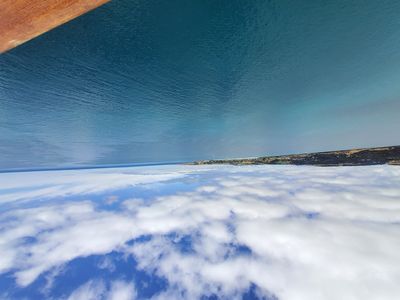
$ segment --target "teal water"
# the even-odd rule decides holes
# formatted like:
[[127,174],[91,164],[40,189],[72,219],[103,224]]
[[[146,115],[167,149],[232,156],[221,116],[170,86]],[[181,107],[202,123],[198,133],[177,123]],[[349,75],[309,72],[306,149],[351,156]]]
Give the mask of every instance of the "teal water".
[[396,1],[339,1],[329,2],[301,1],[175,0],[169,1],[115,0],[98,9],[15,49],[0,57],[0,169],[181,161],[200,159],[252,156],[400,144],[400,17],[400,3]]

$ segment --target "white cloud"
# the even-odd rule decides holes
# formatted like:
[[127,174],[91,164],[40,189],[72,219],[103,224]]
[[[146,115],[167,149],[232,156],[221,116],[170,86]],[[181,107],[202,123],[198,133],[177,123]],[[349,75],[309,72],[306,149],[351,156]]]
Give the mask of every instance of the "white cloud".
[[69,297],[68,300],[95,300],[102,299],[106,289],[104,284],[102,281],[96,280],[98,281],[90,281],[86,283],[73,292]]
[[111,288],[107,289],[105,282],[101,280],[90,280],[76,289],[71,294],[68,298],[68,300],[98,300],[102,299],[109,300],[132,300],[136,299],[136,293],[135,288],[133,283],[117,280],[110,282],[110,287]]
[[[137,259],[139,268],[166,278],[169,283],[168,289],[155,296],[159,299],[178,298],[193,299],[205,294],[214,294],[231,299],[239,299],[252,283],[257,284],[259,293],[275,295],[282,299],[395,299],[400,292],[400,193],[400,167],[390,166],[322,168],[283,166],[213,167],[178,166],[149,170],[142,168],[140,176],[149,176],[153,179],[139,181],[150,190],[161,180],[182,178],[198,184],[193,190],[158,196],[149,200],[138,199],[134,192],[130,200],[113,199],[113,205],[119,205],[119,210],[100,210],[94,201],[58,203],[54,201],[49,203],[34,202],[36,207],[13,209],[0,213],[0,273],[12,269],[21,288],[31,283],[43,272],[62,265],[78,257],[107,253],[116,250],[133,255]],[[135,297],[136,289],[133,283],[121,281],[113,282],[109,291],[105,291],[104,282],[91,281],[81,287],[70,296],[77,300],[83,295],[89,298],[98,290],[98,296],[113,299],[130,299]],[[72,183],[76,194],[105,190],[101,186],[106,180],[97,181],[96,171],[92,171],[90,176],[82,175]],[[110,172],[105,178],[114,178],[117,183],[130,184],[126,174],[119,170]],[[182,251],[179,239],[189,235],[191,242],[190,251]],[[126,242],[143,235],[151,235],[152,239],[127,246]],[[28,197],[25,191],[11,193],[12,199]],[[51,181],[60,186],[72,177],[62,177]],[[45,195],[58,197],[61,189],[48,188],[54,193]],[[25,237],[36,237],[32,243],[24,243]],[[238,247],[247,247],[245,253],[238,252]],[[107,268],[113,265],[107,260],[103,265]],[[79,180],[83,180],[85,188],[79,187]],[[6,192],[1,195],[6,200]]]
[[73,215],[68,216],[74,220],[53,231],[47,231],[37,234],[38,242],[23,249],[22,258],[25,262],[24,268],[16,273],[18,283],[24,286],[29,284],[35,280],[41,273],[53,267],[64,263],[81,256],[85,257],[94,254],[104,254],[118,248],[126,241],[138,234],[135,230],[135,222],[133,218],[115,215],[104,212],[95,212],[91,215],[87,215],[82,218],[77,218]]
[[156,183],[182,178],[189,174],[191,170],[182,168],[180,170],[176,168],[171,172],[168,167],[160,169],[153,167],[138,167],[133,170],[130,168],[76,170],[35,172],[13,173],[4,173],[0,174],[0,189],[9,190],[5,193],[0,194],[0,205],[21,200],[29,201],[47,198],[91,194],[104,192],[108,190],[113,190],[147,184]]
[[121,281],[114,281],[111,285],[111,289],[108,295],[107,300],[134,300],[136,297],[136,293],[135,289],[134,284]]

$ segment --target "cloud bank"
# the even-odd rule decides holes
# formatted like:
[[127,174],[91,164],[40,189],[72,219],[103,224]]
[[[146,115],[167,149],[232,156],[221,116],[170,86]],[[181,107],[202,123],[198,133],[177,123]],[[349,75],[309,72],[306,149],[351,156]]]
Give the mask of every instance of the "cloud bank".
[[[70,264],[78,259],[88,260],[92,256],[105,257],[99,269],[114,272],[116,262],[108,255],[119,253],[124,257],[123,264],[139,273],[151,276],[146,279],[106,278],[98,279],[95,275],[62,296],[66,299],[129,299],[140,298],[145,287],[154,283],[150,278],[161,278],[168,283],[154,290],[152,299],[197,299],[214,296],[223,299],[241,299],[243,295],[251,292],[252,298],[282,299],[395,299],[400,291],[400,168],[395,166],[350,167],[327,168],[283,166],[210,167],[188,166],[104,170],[96,170],[85,173],[53,173],[52,178],[19,173],[19,182],[8,180],[0,189],[3,208],[0,217],[0,284],[7,274],[18,284],[8,288],[4,297],[13,298],[15,290],[27,290],[36,285],[44,275],[53,274],[47,283],[47,296],[51,296],[52,288],[68,274]],[[114,195],[102,198],[97,195],[111,191]],[[59,197],[67,194],[69,199],[61,202]],[[129,259],[135,260],[135,267],[128,264]],[[147,190],[146,197],[142,197],[142,188]],[[40,201],[45,194],[47,201]]]

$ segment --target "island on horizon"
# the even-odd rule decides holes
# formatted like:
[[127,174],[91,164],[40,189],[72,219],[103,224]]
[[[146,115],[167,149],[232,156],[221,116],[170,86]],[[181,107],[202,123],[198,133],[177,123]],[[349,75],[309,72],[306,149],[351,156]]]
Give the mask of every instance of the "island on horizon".
[[400,165],[400,146],[389,146],[387,147],[359,148],[355,149],[321,152],[297,154],[274,156],[267,156],[252,158],[223,159],[211,160],[206,160],[196,161],[190,164],[195,165],[227,164],[234,165],[261,165],[265,164],[282,165],[303,165],[326,166],[354,166],[377,165],[385,164],[396,165]]

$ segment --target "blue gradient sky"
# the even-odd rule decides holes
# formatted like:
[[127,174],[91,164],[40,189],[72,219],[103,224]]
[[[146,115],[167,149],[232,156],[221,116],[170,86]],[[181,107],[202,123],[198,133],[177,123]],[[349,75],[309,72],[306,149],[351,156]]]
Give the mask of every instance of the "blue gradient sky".
[[168,161],[265,155],[359,147],[400,144],[400,18],[400,3],[396,1],[336,1],[327,3],[311,1],[261,1],[199,0],[146,1],[115,0],[110,3],[9,52],[0,57],[0,169]]

